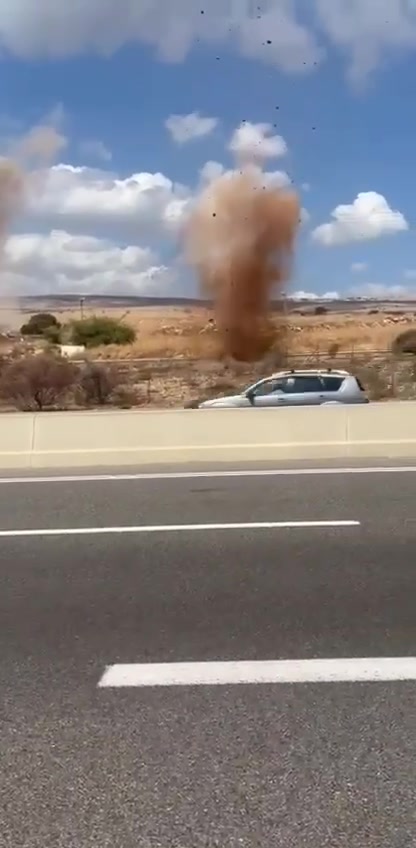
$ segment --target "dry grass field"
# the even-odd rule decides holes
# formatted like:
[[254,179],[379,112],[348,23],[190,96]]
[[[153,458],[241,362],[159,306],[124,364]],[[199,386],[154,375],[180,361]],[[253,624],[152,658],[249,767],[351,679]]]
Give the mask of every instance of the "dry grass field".
[[[164,407],[180,407],[196,400],[238,391],[281,367],[330,367],[350,370],[361,378],[371,398],[377,400],[416,398],[416,358],[412,356],[397,357],[391,354],[391,346],[398,334],[416,326],[416,306],[395,304],[355,305],[348,312],[332,306],[323,314],[315,314],[315,305],[304,304],[291,310],[283,319],[277,312],[273,319],[276,327],[276,345],[262,362],[247,364],[232,362],[221,357],[220,343],[210,310],[201,306],[134,306],[129,309],[96,304],[83,308],[83,316],[102,315],[114,317],[131,324],[136,330],[136,341],[131,345],[96,348],[89,351],[88,358],[101,361],[112,372],[125,397],[135,398],[129,405]],[[79,306],[69,307],[50,302],[42,306],[55,314],[62,323],[81,317]],[[5,348],[12,348],[17,343],[5,338]]]
[[[285,364],[289,367],[313,367],[317,365],[345,368],[359,375],[372,399],[416,398],[416,374],[413,357],[400,361],[388,354],[397,334],[416,325],[416,310],[401,310],[399,306],[357,308],[348,312],[330,310],[322,315],[315,315],[315,307],[306,305],[287,314],[284,325],[282,346],[282,317],[276,313],[274,319],[277,337],[276,350],[261,363],[245,364],[230,363],[221,359],[219,341],[212,319],[212,311],[202,307],[144,307],[125,310],[112,308],[85,310],[84,314],[110,315],[126,321],[135,328],[138,337],[132,345],[120,347],[112,346],[94,350],[94,358],[105,361],[120,373],[122,382],[137,391],[141,403],[159,408],[181,406],[197,398],[203,399],[240,390],[283,364],[281,357],[282,348],[286,355]],[[67,311],[59,315],[60,320],[68,320],[80,314]],[[141,363],[134,360],[161,358],[161,362]]]
[[[185,358],[210,360],[218,358],[220,346],[214,326],[209,323],[213,315],[208,309],[195,307],[144,307],[125,310],[109,308],[84,311],[85,317],[91,314],[110,315],[124,320],[135,328],[137,335],[136,341],[131,345],[123,347],[112,346],[96,350],[97,358],[109,359],[168,358]],[[398,333],[416,325],[416,310],[402,313],[398,310],[380,311],[372,309],[343,312],[330,311],[322,315],[315,315],[312,307],[292,311],[286,317],[285,346],[290,354],[303,355],[332,356],[337,351],[343,352],[388,351]],[[79,316],[79,311],[54,311],[62,322]],[[281,317],[277,315],[274,319],[278,338]]]

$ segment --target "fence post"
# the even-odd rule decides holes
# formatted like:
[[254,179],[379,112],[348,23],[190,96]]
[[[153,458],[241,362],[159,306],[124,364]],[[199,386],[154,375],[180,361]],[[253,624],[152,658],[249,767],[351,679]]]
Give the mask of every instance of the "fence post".
[[390,360],[391,394],[393,398],[397,396],[397,367],[396,369],[397,362],[395,357],[391,357]]

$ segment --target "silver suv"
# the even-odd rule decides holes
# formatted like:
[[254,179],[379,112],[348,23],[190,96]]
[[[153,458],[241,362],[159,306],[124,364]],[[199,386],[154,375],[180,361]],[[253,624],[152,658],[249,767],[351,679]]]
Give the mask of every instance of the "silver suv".
[[218,408],[271,407],[331,404],[355,404],[368,403],[368,399],[360,380],[346,371],[336,370],[296,370],[280,372],[260,381],[246,389],[241,394],[207,400],[198,404],[198,408]]

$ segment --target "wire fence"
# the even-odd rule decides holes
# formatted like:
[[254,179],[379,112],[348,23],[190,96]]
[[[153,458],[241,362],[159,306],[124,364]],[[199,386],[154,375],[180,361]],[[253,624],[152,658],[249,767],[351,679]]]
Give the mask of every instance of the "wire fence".
[[[284,350],[266,357],[257,363],[258,367],[263,367],[275,357],[277,361],[297,362],[312,361],[318,365],[329,362],[344,361],[354,362],[387,360],[396,361],[412,359],[413,354],[394,354],[391,349],[366,349],[358,348],[338,349],[332,353],[326,348],[317,347],[306,351],[294,352]],[[162,366],[182,367],[198,365],[205,362],[226,365],[230,367],[239,367],[239,363],[229,360],[216,360],[193,357],[179,356],[127,358],[106,358],[104,354],[98,359],[89,360],[98,363],[124,365],[157,367]],[[253,367],[248,363],[246,367]],[[79,358],[80,363],[83,358]]]
[[94,360],[113,373],[119,383],[138,390],[142,403],[158,406],[176,406],[195,398],[205,398],[242,389],[259,379],[281,369],[326,368],[347,370],[359,377],[371,398],[379,400],[396,398],[405,399],[416,399],[416,357],[412,355],[395,356],[391,351],[379,350],[367,351],[348,349],[329,356],[327,352],[315,350],[304,353],[280,353],[278,357],[271,356],[258,363],[242,363],[182,358],[168,358],[109,360]]

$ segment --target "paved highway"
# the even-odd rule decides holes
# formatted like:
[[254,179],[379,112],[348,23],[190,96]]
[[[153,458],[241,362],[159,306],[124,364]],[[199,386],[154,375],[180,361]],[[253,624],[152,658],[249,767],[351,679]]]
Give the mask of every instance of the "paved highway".
[[[416,469],[311,471],[298,466],[289,473],[264,474],[264,467],[249,475],[134,477],[130,479],[62,479],[12,478],[0,480],[0,676],[3,780],[0,831],[4,848],[207,848],[283,846],[289,848],[414,848],[416,837],[414,790],[416,769],[416,626],[415,605],[416,569]],[[373,658],[369,674],[383,678],[377,682],[357,682],[359,664],[352,662],[348,682],[310,682],[307,663],[303,682],[231,684],[237,661],[250,661],[251,674],[260,679],[264,661],[318,659],[334,660],[342,679],[345,659]],[[154,686],[140,685],[141,664],[189,663],[196,677],[214,661],[224,662],[230,685]],[[127,688],[101,688],[107,668],[130,663]],[[398,658],[394,668],[414,668],[406,680],[385,681],[379,658]],[[155,671],[157,682],[166,684],[164,666]]]

